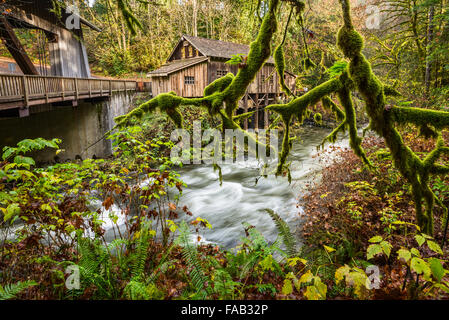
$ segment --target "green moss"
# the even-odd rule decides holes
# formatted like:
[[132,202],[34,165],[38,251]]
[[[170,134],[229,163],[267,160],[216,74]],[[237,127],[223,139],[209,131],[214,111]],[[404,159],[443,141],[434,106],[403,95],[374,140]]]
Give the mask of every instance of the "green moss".
[[385,96],[389,96],[396,97],[402,96],[402,94],[393,87],[385,85],[384,86],[384,92]]
[[328,95],[341,89],[343,85],[339,79],[332,79],[314,88],[302,96],[296,98],[286,104],[274,104],[266,107],[266,109],[274,112],[280,115],[285,128],[284,133],[282,148],[279,159],[277,171],[278,175],[282,173],[288,154],[290,150],[289,139],[290,122],[292,121],[293,116],[296,116],[298,125],[302,123],[307,115],[308,107],[315,104]]
[[337,92],[339,100],[345,111],[345,124],[349,129],[350,146],[354,152],[363,162],[366,165],[370,168],[374,168],[373,167],[361,145],[362,141],[362,138],[358,136],[356,118],[356,113],[352,99],[350,90],[353,85],[351,78],[350,80],[346,71],[340,77],[340,79],[344,84],[342,89]]
[[321,113],[315,113],[313,117],[314,118],[314,122],[320,125],[322,124],[322,117]]
[[[338,36],[338,45],[346,57],[350,59],[349,72],[351,78],[364,99],[367,112],[370,118],[370,128],[384,138],[386,144],[390,150],[395,166],[401,173],[404,178],[411,184],[415,205],[417,221],[423,232],[433,234],[433,208],[435,202],[440,203],[429,187],[428,182],[430,173],[445,173],[446,167],[435,164],[435,160],[444,149],[440,141],[435,150],[430,153],[424,162],[408,147],[404,143],[400,134],[396,129],[396,123],[402,124],[411,123],[417,125],[428,135],[434,135],[436,130],[449,126],[449,113],[415,108],[393,107],[386,108],[385,95],[395,95],[396,93],[388,87],[383,85],[373,73],[370,64],[361,52],[363,48],[363,41],[360,35],[353,28],[350,16],[348,0],[341,0],[345,25],[340,30]],[[426,209],[422,210],[424,204]]]
[[302,96],[296,98],[286,104],[274,104],[267,107],[268,110],[278,113],[286,119],[291,118],[292,115],[297,115],[299,119],[303,119],[308,106],[314,105],[322,99],[332,93],[337,91],[343,87],[339,79],[332,79],[326,82],[325,82],[311,90]]
[[183,97],[178,97],[174,92],[170,92],[161,94],[136,108],[126,115],[115,118],[115,122],[117,123],[117,126],[121,127],[129,124],[132,119],[141,119],[144,114],[152,112],[157,108],[162,111],[167,113],[169,117],[173,120],[178,127],[182,127],[182,116],[177,109],[183,101]]
[[248,112],[235,116],[233,116],[233,120],[238,123],[243,120],[250,118],[256,111],[250,111],[252,112]]
[[351,59],[352,59],[358,56],[364,47],[364,43],[363,39],[358,32],[351,27],[344,26],[338,31],[337,38],[337,44],[338,46],[344,54],[346,56]]
[[391,116],[393,121],[400,124],[412,123],[418,126],[422,126],[427,124],[431,124],[435,129],[439,130],[449,127],[449,114],[448,112],[433,110],[419,108],[409,107],[394,107],[390,110]]
[[321,101],[324,108],[325,109],[330,111],[334,113],[335,116],[337,121],[342,121],[345,119],[345,115],[343,111],[336,105],[332,99],[327,96],[323,98],[322,97]]
[[289,96],[293,95],[291,91],[287,86],[285,82],[284,76],[285,70],[285,58],[282,44],[281,44],[275,49],[274,54],[275,65],[279,78],[279,84],[282,90],[283,91]]
[[225,75],[225,76],[218,79],[209,84],[204,90],[204,96],[209,96],[213,94],[213,93],[220,92],[224,91],[231,83],[234,78],[234,76],[231,72]]
[[345,121],[343,121],[325,138],[323,140],[320,146],[323,147],[324,147],[324,145],[327,141],[331,143],[335,143],[337,139],[338,133],[342,132],[343,134],[345,131],[346,125]]
[[277,167],[276,174],[279,175],[284,171],[286,160],[291,148],[290,139],[290,128],[291,116],[286,115],[288,116],[281,115],[281,119],[284,124],[284,128],[282,146]]

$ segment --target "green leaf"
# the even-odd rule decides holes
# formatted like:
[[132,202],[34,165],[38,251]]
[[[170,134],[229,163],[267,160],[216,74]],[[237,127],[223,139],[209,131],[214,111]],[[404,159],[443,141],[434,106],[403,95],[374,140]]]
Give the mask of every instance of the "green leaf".
[[389,242],[385,241],[382,241],[380,244],[383,250],[383,251],[387,256],[388,258],[390,255],[392,246]]
[[383,252],[382,247],[380,244],[373,244],[369,246],[367,250],[367,258],[368,260],[372,258],[376,255],[381,254]]
[[235,65],[239,64],[243,62],[243,57],[246,55],[242,54],[235,54],[237,55],[232,55],[231,59],[225,62],[226,64]]
[[299,281],[300,285],[302,283],[307,283],[311,281],[314,277],[311,271],[309,270],[308,272],[304,274],[300,277]]
[[6,214],[4,216],[4,220],[5,222],[15,216],[20,214],[21,210],[18,203],[13,203],[8,206],[6,210]]
[[375,236],[370,239],[369,240],[370,243],[379,243],[384,239],[380,236]]
[[436,242],[429,240],[427,240],[427,244],[429,248],[433,251],[442,255],[443,253],[442,249],[441,248]]
[[344,265],[346,266],[340,267],[340,268],[336,270],[335,275],[335,279],[337,284],[339,284],[344,278],[344,277],[348,275],[350,271],[350,267],[348,265]]
[[432,274],[437,281],[440,283],[446,272],[440,260],[435,258],[431,258],[430,260],[429,258],[429,264]]
[[309,300],[322,300],[326,298],[327,288],[327,286],[321,282],[320,278],[315,278],[314,285],[308,286],[305,291],[304,296]]
[[425,241],[425,238],[423,236],[419,235],[415,235],[415,239],[419,245],[420,246],[422,246]]
[[410,266],[412,271],[416,272],[418,274],[423,274],[424,276],[429,275],[430,275],[431,271],[431,270],[428,264],[423,259],[415,257],[413,257],[411,261],[411,265]]
[[293,287],[291,281],[289,279],[285,279],[284,282],[284,284],[282,288],[282,294],[286,295],[290,295],[293,291]]
[[12,156],[12,155],[16,153],[17,149],[17,148],[6,147],[2,150],[4,151],[2,157],[3,160],[5,160]]
[[410,251],[412,254],[413,255],[417,257],[420,257],[421,256],[419,251],[415,248],[412,248]]
[[33,158],[29,157],[21,156],[22,155],[17,155],[14,159],[13,163],[20,164],[35,165],[35,162]]
[[409,250],[400,248],[397,252],[399,261],[401,259],[403,259],[407,264],[411,257],[411,252]]

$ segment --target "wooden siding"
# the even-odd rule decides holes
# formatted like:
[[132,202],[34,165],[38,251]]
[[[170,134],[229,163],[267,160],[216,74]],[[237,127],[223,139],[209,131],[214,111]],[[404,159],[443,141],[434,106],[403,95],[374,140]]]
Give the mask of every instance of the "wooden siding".
[[[173,91],[178,95],[184,97],[199,97],[203,96],[204,89],[207,85],[207,62],[204,62],[173,73],[168,76],[158,77],[152,77],[152,92],[153,96],[157,96],[158,94]],[[195,84],[185,84],[185,77],[195,77]]]
[[[223,72],[231,72],[235,75],[238,71],[238,66],[234,65],[229,65],[222,61],[215,61],[217,60],[197,64],[172,73],[167,76],[152,76],[152,92],[153,96],[157,96],[158,94],[173,91],[178,95],[184,97],[199,97],[203,96],[204,88],[210,83],[223,76]],[[251,94],[258,93],[262,94],[268,93],[281,94],[278,78],[274,65],[265,64],[258,73],[255,79],[248,88],[247,93]],[[286,83],[293,91],[295,87],[295,77],[285,72]],[[185,84],[184,80],[186,76],[191,76],[195,77],[195,84]]]
[[[281,91],[279,86],[278,75],[273,64],[265,64],[261,69],[256,76],[256,79],[252,82],[248,88],[247,93],[280,93]],[[223,71],[232,72],[235,76],[238,71],[238,66],[234,65],[229,65],[222,61],[210,61],[208,69],[208,83],[210,83],[217,79],[221,77],[216,71]],[[286,84],[294,91],[296,81],[295,77],[290,74],[285,73],[286,80]]]
[[10,15],[19,21],[30,25],[45,31],[49,41],[49,54],[51,65],[51,75],[56,76],[87,78],[91,78],[86,49],[83,43],[83,34],[82,29],[72,30],[68,30],[61,25],[53,14],[47,10],[42,10],[36,9],[36,3],[32,1],[28,2],[17,2],[23,3],[14,8]]
[[230,65],[225,63],[221,61],[210,61],[208,67],[208,83],[210,83],[223,76],[217,76],[217,71],[221,70],[222,71],[232,72],[235,76],[237,74],[238,70],[238,66],[236,65]]
[[173,55],[168,61],[180,60],[182,59],[191,58],[199,56],[204,56],[187,41],[181,41],[174,50]]

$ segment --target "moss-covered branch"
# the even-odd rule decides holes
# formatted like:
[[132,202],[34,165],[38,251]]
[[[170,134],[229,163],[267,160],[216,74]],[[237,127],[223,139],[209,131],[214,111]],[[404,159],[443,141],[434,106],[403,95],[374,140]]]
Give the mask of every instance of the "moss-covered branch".
[[343,87],[341,82],[338,78],[334,78],[314,88],[304,95],[296,98],[285,104],[274,104],[265,108],[279,114],[284,125],[284,132],[282,148],[277,169],[277,174],[280,174],[283,170],[286,160],[291,148],[289,141],[290,125],[293,119],[293,116],[296,116],[297,123],[301,124],[306,116],[308,107],[315,104],[332,93],[336,92]]
[[358,136],[356,118],[356,114],[353,102],[351,95],[351,88],[353,87],[353,83],[346,71],[340,77],[340,81],[343,83],[343,87],[337,92],[338,97],[341,104],[344,108],[345,114],[345,124],[349,129],[349,140],[350,146],[358,157],[360,157],[364,164],[365,164],[372,169],[372,164],[368,159],[365,152],[361,146],[362,138]]
[[[449,113],[419,109],[395,107],[391,109],[386,107],[385,93],[391,91],[384,86],[373,73],[370,64],[362,53],[364,44],[363,39],[353,26],[351,21],[349,0],[340,0],[343,12],[344,24],[338,32],[338,46],[350,61],[349,68],[349,74],[355,85],[365,101],[367,112],[370,118],[370,128],[383,137],[392,155],[396,167],[412,186],[412,192],[414,199],[418,224],[425,233],[433,234],[433,209],[436,198],[428,185],[429,175],[438,171],[442,173],[445,171],[444,167],[434,163],[439,155],[446,150],[441,144],[440,139],[435,150],[423,161],[408,147],[404,143],[400,134],[396,129],[396,123],[413,123],[419,125],[431,124],[437,129],[445,127],[449,118]],[[423,204],[427,207],[423,211]]]
[[392,115],[392,120],[400,124],[404,124],[408,123],[418,125],[416,126],[430,125],[439,130],[445,128],[449,128],[449,112],[425,109],[410,107],[392,107],[390,111]]

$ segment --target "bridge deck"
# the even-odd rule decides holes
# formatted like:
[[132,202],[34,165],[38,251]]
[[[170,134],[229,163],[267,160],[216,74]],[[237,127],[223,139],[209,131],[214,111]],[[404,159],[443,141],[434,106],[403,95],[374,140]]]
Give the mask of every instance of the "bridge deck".
[[45,104],[59,102],[111,96],[114,92],[123,92],[136,90],[136,81],[83,78],[74,78],[51,76],[17,75],[11,74],[0,74],[0,110],[20,108],[27,108],[34,105]]

